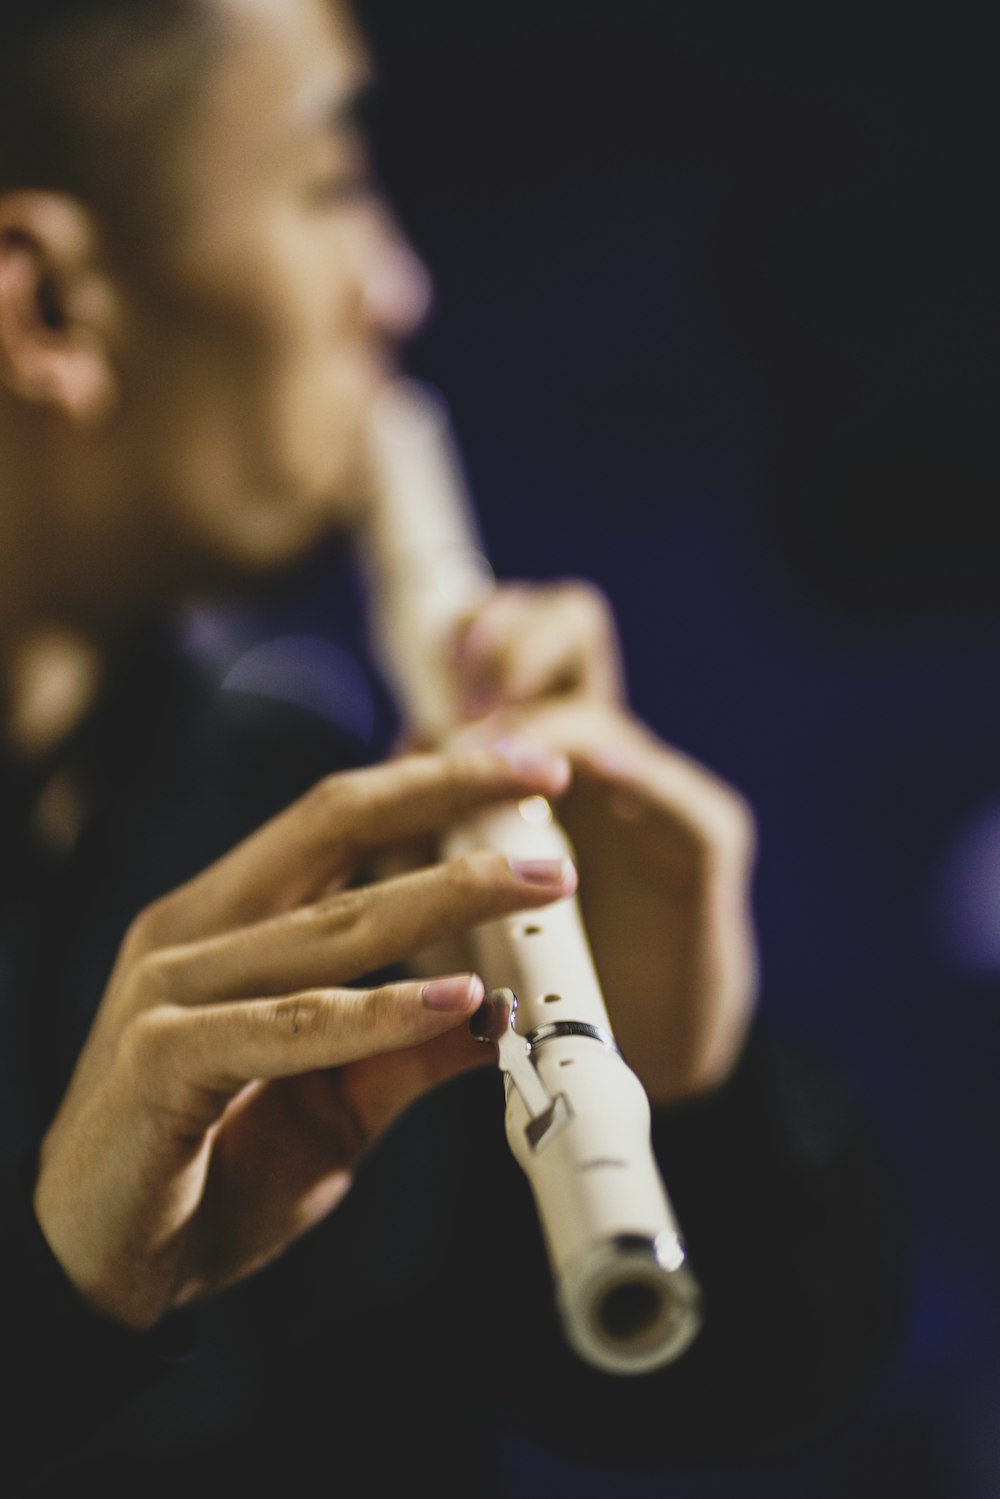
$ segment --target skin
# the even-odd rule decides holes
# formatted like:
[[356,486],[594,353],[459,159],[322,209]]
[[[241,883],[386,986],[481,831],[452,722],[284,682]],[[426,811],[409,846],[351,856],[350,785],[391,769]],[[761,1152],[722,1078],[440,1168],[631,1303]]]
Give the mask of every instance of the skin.
[[[102,1314],[137,1329],[258,1269],[338,1204],[370,1143],[423,1091],[492,1058],[467,1033],[483,984],[461,962],[429,964],[429,955],[462,955],[464,934],[480,921],[579,892],[616,1032],[655,1104],[717,1087],[735,1064],[756,997],[756,967],[749,901],[753,822],[740,795],[653,735],[629,710],[612,614],[596,589],[567,582],[502,588],[457,631],[451,661],[464,693],[467,727],[447,751],[413,747],[385,766],[333,776],[193,881],[139,914],[127,935],[66,1097],[42,1143],[34,1207],[49,1244],[83,1297]],[[179,125],[175,159],[188,206],[172,240],[125,273],[106,249],[109,229],[73,197],[32,191],[0,196],[0,633],[7,743],[25,758],[51,755],[92,700],[112,647],[150,613],[244,586],[363,517],[368,492],[363,435],[369,406],[428,303],[428,277],[369,181],[350,107],[371,66],[346,7],[315,0],[219,0],[230,43],[193,116]],[[534,792],[551,797],[574,844],[578,865],[516,871],[493,852],[441,863],[434,852],[444,829],[481,805]],[[415,979],[370,992],[352,986],[365,973],[408,958]]]

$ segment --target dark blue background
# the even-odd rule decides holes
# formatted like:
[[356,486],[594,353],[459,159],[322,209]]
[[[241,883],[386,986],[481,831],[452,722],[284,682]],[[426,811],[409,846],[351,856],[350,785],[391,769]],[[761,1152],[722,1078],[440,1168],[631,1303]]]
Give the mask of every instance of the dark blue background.
[[[814,1453],[752,1472],[678,1475],[675,1487],[565,1469],[511,1444],[519,1495],[717,1496],[985,1499],[1000,1493],[1000,1232],[994,1164],[1000,1121],[994,1076],[1000,1040],[1000,731],[994,411],[997,247],[989,232],[996,163],[985,9],[766,5],[453,0],[366,0],[362,7],[384,79],[372,127],[384,183],[437,281],[436,313],[412,351],[411,368],[440,385],[451,403],[492,560],[501,577],[587,576],[601,583],[616,607],[636,708],[658,731],[742,787],[755,805],[762,835],[756,893],[767,1009],[840,1062],[877,1111],[913,1207],[916,1296],[903,1347],[869,1406]],[[260,635],[303,632],[339,639],[345,608],[326,560],[281,588],[253,621]]]

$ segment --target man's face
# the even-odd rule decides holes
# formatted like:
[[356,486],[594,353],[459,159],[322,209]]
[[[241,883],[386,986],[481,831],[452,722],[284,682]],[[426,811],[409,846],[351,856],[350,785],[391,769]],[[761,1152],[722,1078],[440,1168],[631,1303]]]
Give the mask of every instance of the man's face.
[[368,57],[341,0],[217,0],[229,41],[178,148],[177,177],[192,206],[150,279],[137,278],[136,316],[125,362],[121,418],[129,464],[158,533],[211,580],[281,565],[355,517],[361,488],[363,426],[375,391],[393,369],[395,345],[421,321],[428,297],[427,277],[368,178],[364,143],[350,113],[368,79]]

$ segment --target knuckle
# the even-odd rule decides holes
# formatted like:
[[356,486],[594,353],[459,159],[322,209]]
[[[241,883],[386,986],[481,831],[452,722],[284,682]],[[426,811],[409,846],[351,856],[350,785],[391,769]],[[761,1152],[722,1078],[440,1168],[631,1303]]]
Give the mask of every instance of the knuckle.
[[496,889],[498,881],[495,871],[497,860],[493,854],[481,851],[469,851],[452,855],[427,872],[426,885],[428,908],[451,912],[457,920],[464,920],[482,906],[490,891]]
[[758,824],[755,812],[747,798],[736,790],[730,790],[728,803],[729,837],[735,854],[746,864],[751,863],[756,854],[758,842]]
[[367,911],[370,901],[369,892],[360,888],[352,887],[341,891],[313,908],[312,919],[319,927],[324,938],[336,940],[350,936],[356,931]]
[[612,609],[608,596],[597,584],[585,579],[571,579],[564,584],[564,596],[583,614],[601,627],[608,625],[612,617]]
[[509,869],[502,855],[485,852],[470,852],[458,856],[450,862],[449,867],[452,882],[471,893],[479,893],[495,887],[501,875],[501,869],[509,876]]
[[318,991],[309,991],[276,1000],[271,1008],[271,1017],[275,1027],[283,1038],[301,1042],[325,1036],[330,1027],[331,1009],[326,997]]
[[143,954],[163,944],[167,933],[174,926],[177,903],[176,895],[172,892],[153,901],[133,916],[126,930],[121,949],[122,954],[126,961],[135,961]]
[[174,1015],[165,1007],[159,1006],[141,1014],[123,1031],[120,1042],[121,1057],[131,1074],[138,1078],[147,1078],[167,1068],[175,1052],[178,1029]]
[[754,860],[757,843],[757,824],[755,815],[749,803],[742,794],[730,787],[723,787],[719,793],[704,848],[705,873],[715,877],[733,874],[742,877]]
[[358,993],[356,1001],[352,1008],[353,1029],[366,1037],[389,1037],[397,1028],[398,1007],[397,1002],[397,991],[394,985]]
[[[544,590],[542,585],[510,580],[498,584],[472,621],[471,642],[476,648],[489,643],[491,632],[497,629],[503,629],[510,620],[517,617],[532,606],[533,602]],[[485,640],[475,638],[481,633],[485,636]]]
[[508,759],[497,746],[484,744],[450,752],[444,764],[444,773],[454,779],[457,797],[460,805],[462,796],[469,790],[475,792],[481,785],[485,790],[496,782],[498,772],[503,775],[509,773],[511,767]]
[[181,965],[172,949],[154,948],[143,953],[135,963],[129,976],[129,991],[137,1003],[146,1010],[175,1001],[182,982]]
[[512,895],[516,894],[523,904],[524,891],[519,882],[513,877],[508,859],[502,853],[490,851],[464,853],[452,861],[448,867],[450,885],[456,898],[470,915],[478,911],[488,912],[509,902]]
[[354,869],[370,843],[372,832],[377,826],[378,819],[390,798],[388,793],[404,773],[395,766],[380,766],[336,773],[325,780],[323,821],[324,837],[328,860],[343,872]]
[[372,779],[381,772],[371,769],[358,769],[331,773],[320,780],[306,800],[305,813],[314,826],[318,825],[341,848],[350,844],[357,824],[366,811],[377,784]]
[[194,1141],[203,1139],[205,1128],[220,1114],[234,1082],[219,1070],[210,1032],[206,1035],[206,1015],[164,1005],[140,1014],[120,1037],[118,1063],[133,1092],[141,1099],[152,1117],[167,1123],[172,1133]]
[[343,815],[347,789],[344,784],[347,778],[344,774],[335,772],[322,777],[314,786],[304,799],[303,808],[306,818],[312,821],[317,819],[324,823],[336,820]]

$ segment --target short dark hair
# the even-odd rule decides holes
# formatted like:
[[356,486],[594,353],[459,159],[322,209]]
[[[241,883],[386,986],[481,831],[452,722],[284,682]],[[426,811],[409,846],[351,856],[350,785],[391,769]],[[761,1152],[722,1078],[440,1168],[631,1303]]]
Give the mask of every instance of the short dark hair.
[[221,20],[211,0],[0,0],[0,189],[37,188],[70,193],[82,198],[119,231],[146,236],[162,226],[172,193],[171,149],[179,123],[189,110],[220,47]]

